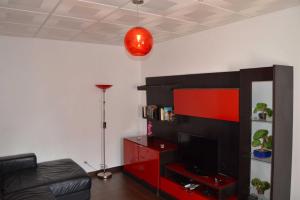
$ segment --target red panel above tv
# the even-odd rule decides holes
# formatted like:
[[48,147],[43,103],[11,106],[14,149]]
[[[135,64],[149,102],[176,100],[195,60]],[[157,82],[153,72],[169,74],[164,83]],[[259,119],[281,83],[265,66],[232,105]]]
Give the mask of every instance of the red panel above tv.
[[239,122],[239,89],[174,89],[174,108],[175,114],[179,115],[183,115],[197,117],[214,119],[230,121]]

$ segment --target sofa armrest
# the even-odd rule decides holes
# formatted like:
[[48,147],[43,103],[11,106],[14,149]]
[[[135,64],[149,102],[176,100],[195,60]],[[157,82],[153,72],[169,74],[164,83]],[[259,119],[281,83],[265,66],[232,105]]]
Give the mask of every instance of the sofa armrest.
[[36,168],[37,166],[37,159],[35,154],[31,153],[27,154],[23,154],[17,155],[12,156],[0,157],[0,173],[1,175],[12,172],[24,169],[32,168]]

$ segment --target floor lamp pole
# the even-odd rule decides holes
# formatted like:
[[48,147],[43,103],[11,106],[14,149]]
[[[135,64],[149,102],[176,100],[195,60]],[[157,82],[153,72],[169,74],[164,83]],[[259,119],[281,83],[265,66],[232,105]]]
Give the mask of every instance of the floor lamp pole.
[[98,177],[105,180],[112,177],[112,173],[108,171],[107,171],[106,167],[106,163],[105,146],[105,130],[107,126],[105,116],[106,115],[105,110],[106,99],[105,98],[106,89],[107,89],[113,86],[111,85],[97,85],[95,86],[101,89],[102,89],[103,99],[102,104],[103,108],[102,123],[102,137],[103,159],[103,171],[97,174]]

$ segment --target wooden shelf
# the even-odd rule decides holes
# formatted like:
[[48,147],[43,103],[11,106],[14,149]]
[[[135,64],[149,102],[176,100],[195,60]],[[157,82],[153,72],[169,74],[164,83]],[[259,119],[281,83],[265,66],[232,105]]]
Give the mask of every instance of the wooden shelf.
[[137,86],[137,89],[140,90],[146,90],[154,88],[163,89],[167,89],[172,90],[177,87],[179,86],[177,85],[144,85],[140,86]]

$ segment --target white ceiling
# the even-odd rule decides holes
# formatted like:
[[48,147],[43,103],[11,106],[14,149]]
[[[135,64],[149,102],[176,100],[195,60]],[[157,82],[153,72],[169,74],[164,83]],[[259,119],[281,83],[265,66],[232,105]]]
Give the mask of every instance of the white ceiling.
[[[0,0],[0,35],[32,37],[61,40],[86,42],[119,45],[123,44],[123,38],[126,32],[129,28],[138,24],[136,6],[129,0]],[[161,42],[233,22],[287,8],[300,5],[300,0],[145,0],[145,3],[140,7],[139,24],[151,30],[153,34],[155,42]]]

